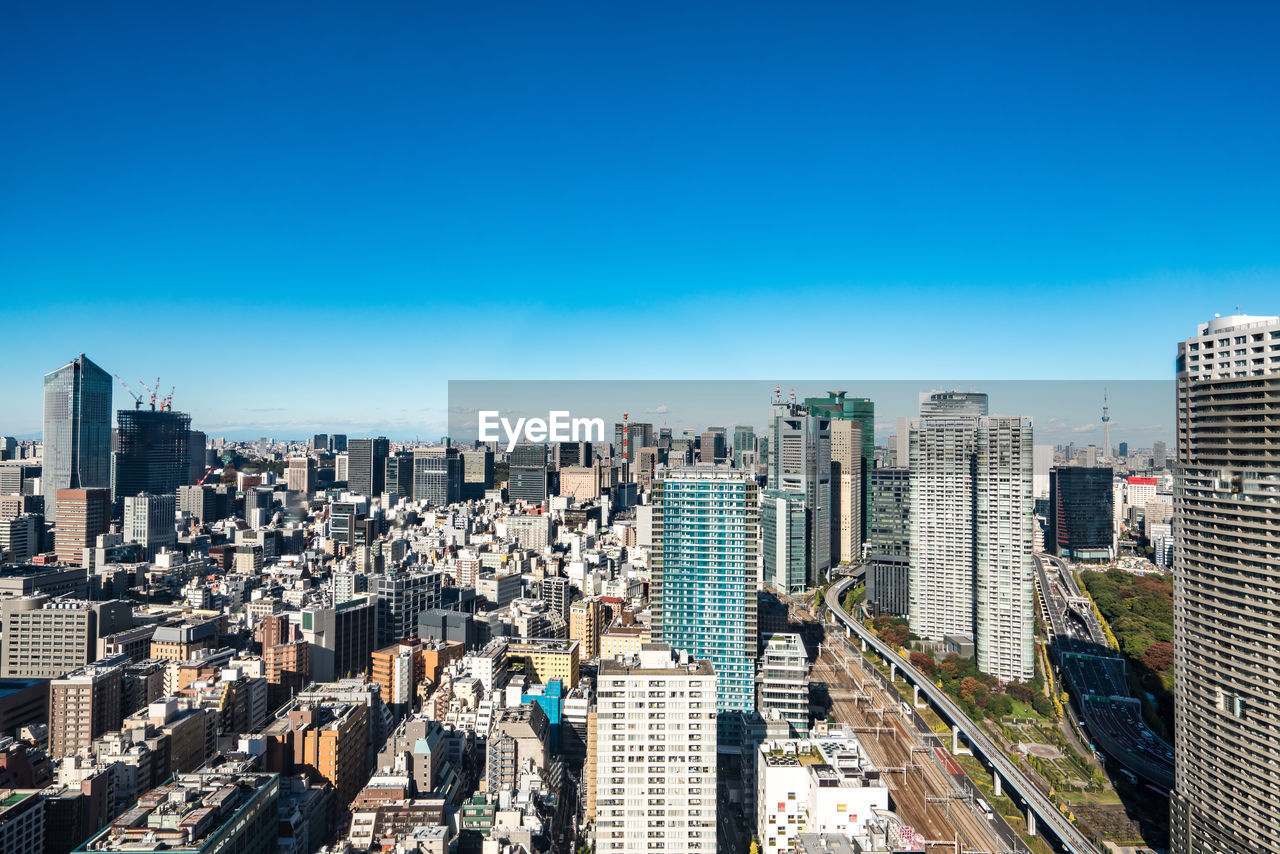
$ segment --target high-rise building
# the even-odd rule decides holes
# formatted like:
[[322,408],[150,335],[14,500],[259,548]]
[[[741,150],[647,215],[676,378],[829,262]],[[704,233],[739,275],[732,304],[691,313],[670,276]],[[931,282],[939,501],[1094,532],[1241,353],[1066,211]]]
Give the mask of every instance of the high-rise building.
[[55,531],[55,550],[59,561],[79,566],[83,565],[85,549],[93,546],[98,536],[109,531],[111,512],[110,490],[104,488],[87,489],[63,489],[58,491]]
[[180,486],[186,485],[190,477],[190,418],[188,414],[162,409],[147,410],[135,409],[117,411],[117,446],[111,457],[111,480],[113,496],[116,500],[146,492],[158,495],[175,493]]
[[381,647],[416,635],[419,614],[426,610],[439,608],[441,603],[442,574],[438,571],[415,571],[375,575],[370,577],[370,590],[377,602],[378,614],[378,642]]
[[766,721],[777,719],[788,721],[793,735],[806,735],[810,732],[809,715],[809,687],[807,654],[800,635],[791,633],[767,633],[762,635],[758,682],[758,710]]
[[33,514],[8,515],[0,512],[0,563],[25,563],[41,551],[40,547],[43,524],[43,517]]
[[[652,423],[640,422],[628,422],[626,426],[626,462],[635,463],[640,448],[651,447],[656,447]],[[623,435],[624,425],[618,422],[615,426],[615,437],[613,449],[615,456],[623,457]]]
[[41,491],[44,497],[46,518],[57,518],[57,491],[64,489],[90,489],[110,487],[111,419],[112,388],[110,375],[83,355],[44,376],[43,466],[41,478]]
[[334,478],[337,483],[347,483],[349,476],[349,458],[348,453],[344,452],[335,455],[334,462]]
[[522,443],[517,445],[508,456],[508,497],[512,502],[521,500],[533,503],[539,503],[547,499],[548,493],[547,458],[547,445],[538,443]]
[[119,729],[124,716],[122,704],[122,688],[123,668],[121,664],[103,662],[84,666],[50,682],[49,731],[50,754],[54,757],[64,757],[74,753],[81,748],[90,746],[93,740],[106,733]]
[[314,434],[311,446],[313,451],[322,453],[330,451],[329,438],[328,434]]
[[1153,444],[1153,459],[1152,464],[1154,469],[1161,470],[1167,467],[1167,447],[1165,442],[1158,441]]
[[389,454],[389,442],[385,437],[354,439],[347,442],[348,466],[347,479],[349,490],[373,498],[381,495],[384,491],[386,460]]
[[[463,471],[464,463],[456,447],[442,446],[414,450],[413,455],[413,488],[412,495],[415,500],[422,500],[433,506],[445,506],[462,500]],[[492,484],[492,455],[489,451],[489,483]]]
[[1114,512],[1112,507],[1114,474],[1110,466],[1058,466],[1050,470],[1050,502],[1045,548],[1053,553],[1069,557],[1076,561],[1091,561],[1110,560],[1115,554]]
[[1277,727],[1280,720],[1280,658],[1276,653],[1276,626],[1280,624],[1280,458],[1280,317],[1240,315],[1216,318],[1199,326],[1196,335],[1179,343],[1177,355],[1176,448],[1174,511],[1175,778],[1171,804],[1171,850],[1177,854],[1207,854],[1221,852],[1280,853],[1280,776],[1275,767]]
[[310,457],[290,457],[286,471],[286,487],[291,492],[299,492],[307,496],[315,491],[316,469],[315,460]]
[[713,664],[718,678],[717,708],[721,714],[720,743],[735,751],[741,746],[743,715],[755,709],[754,683],[757,646],[756,594],[759,583],[757,564],[757,489],[755,479],[733,469],[700,467],[669,470],[655,485],[651,585],[653,639]]
[[738,425],[734,428],[733,445],[733,459],[735,467],[741,468],[743,464],[743,453],[749,452],[755,454],[755,435],[753,426]]
[[952,416],[988,416],[988,394],[979,392],[964,392],[953,390],[924,392],[919,394],[919,410],[921,418]]
[[[681,665],[674,660],[669,646],[645,643],[637,661],[603,661],[599,669],[594,734],[595,777],[588,782],[596,807],[596,852],[627,854],[655,851],[655,842],[670,852],[715,851],[717,832],[716,672],[707,660]],[[637,751],[637,737],[646,740],[649,746],[662,745],[664,750]]]
[[569,607],[569,638],[579,642],[581,655],[584,660],[591,661],[600,655],[600,637],[603,627],[603,610],[599,599],[593,597],[572,602]]
[[122,535],[125,543],[137,543],[142,546],[145,557],[150,562],[162,548],[176,548],[177,538],[175,523],[176,513],[176,495],[155,495],[144,493],[124,498]]
[[[831,419],[821,411],[778,399],[771,406],[770,428],[774,452],[770,458],[768,481],[761,510],[764,580],[785,593],[796,594],[818,584],[832,564],[831,555]],[[802,513],[804,518],[804,538],[799,541],[795,536],[795,524]],[[726,677],[716,664],[722,683]]]
[[[869,519],[868,495],[871,471],[874,467],[875,453],[874,433],[875,427],[874,402],[867,398],[848,398],[845,391],[832,391],[824,398],[806,398],[805,405],[810,411],[825,414],[833,420],[855,420],[860,426],[860,436],[862,444],[860,479],[861,491],[860,501],[861,519],[857,534],[857,542],[862,543],[866,538],[866,531]],[[762,458],[767,456],[767,448],[772,446],[762,446],[759,453]]]
[[831,519],[831,551],[833,563],[856,564],[861,560],[864,534],[861,530],[863,516],[861,506],[864,492],[862,488],[861,423],[855,420],[833,419],[830,424],[831,440]]
[[494,458],[493,451],[488,449],[466,451],[461,454],[463,462],[463,472],[462,499],[467,501],[482,499],[486,490],[494,488]]
[[318,682],[329,682],[365,671],[368,667],[372,651],[377,648],[377,598],[368,594],[331,606],[303,609],[301,623],[303,638],[311,645],[309,652],[312,679]]
[[332,434],[331,439],[331,448],[334,453],[345,453],[348,449],[348,440],[346,434]]
[[1118,448],[1119,446],[1118,454],[1121,459],[1127,458],[1129,449],[1127,442],[1120,442]]
[[384,492],[393,498],[398,497],[411,498],[413,494],[414,480],[414,453],[402,451],[387,456],[385,465]]
[[871,510],[869,534],[868,563],[866,574],[866,599],[879,613],[905,617],[909,612],[909,577],[911,530],[910,519],[910,469],[906,467],[876,468],[872,471],[870,492]]
[[910,621],[914,633],[937,641],[953,635],[974,635],[979,669],[1007,680],[1026,680],[1034,676],[1033,542],[1032,429],[1030,419],[1020,417],[940,414],[913,420],[910,430],[910,484],[911,518]]
[[189,485],[180,487],[177,492],[177,502],[178,510],[189,514],[193,518],[202,523],[216,521],[221,517],[218,512],[218,495],[216,487],[208,485]]
[[701,445],[700,458],[702,462],[719,464],[727,460],[726,432],[724,427],[710,427],[701,435]]
[[98,637],[112,634],[132,627],[132,606],[127,602],[116,600],[93,602],[64,598],[52,599],[46,594],[5,600],[0,607],[5,634],[0,661],[0,678],[58,678],[96,659]]
[[584,441],[559,442],[556,452],[557,468],[589,466],[594,460],[594,453],[592,443]]
[[208,467],[206,463],[207,436],[203,431],[195,430],[188,430],[188,473],[185,484],[195,484],[201,481]]

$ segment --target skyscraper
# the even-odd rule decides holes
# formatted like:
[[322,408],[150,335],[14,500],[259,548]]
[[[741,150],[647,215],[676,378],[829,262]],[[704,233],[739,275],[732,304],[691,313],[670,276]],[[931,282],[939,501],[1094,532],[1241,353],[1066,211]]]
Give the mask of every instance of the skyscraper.
[[43,468],[41,478],[41,491],[44,496],[46,518],[56,518],[57,491],[61,489],[89,489],[110,487],[111,416],[111,376],[83,354],[44,376]]
[[862,458],[861,423],[855,420],[833,419],[831,423],[831,535],[832,563],[855,564],[861,559],[862,533]]
[[872,472],[870,494],[871,510],[868,543],[868,564],[866,574],[867,601],[875,607],[878,613],[902,616],[909,614],[909,575],[911,532],[910,517],[910,471],[907,467],[877,468]]
[[924,418],[944,416],[984,416],[988,414],[988,394],[979,392],[941,391],[922,392],[919,396],[920,417]]
[[55,549],[59,561],[79,566],[84,564],[83,550],[93,546],[98,535],[108,532],[111,518],[110,490],[103,488],[89,489],[60,489],[55,529]]
[[153,494],[175,494],[179,486],[186,485],[190,477],[190,418],[188,414],[162,409],[135,409],[117,411],[117,449],[111,456],[111,486],[116,500],[146,492]]
[[1033,483],[1032,425],[1029,419],[1020,417],[938,414],[912,421],[910,432],[911,547],[910,554],[910,620],[913,632],[936,641],[951,635],[974,635],[979,669],[1007,680],[1031,679],[1034,674],[1033,638],[1034,626],[1032,561]]
[[389,442],[385,437],[352,439],[347,442],[348,464],[347,478],[349,490],[370,497],[380,496],[384,492],[386,460],[389,454]]
[[[707,660],[680,665],[667,644],[643,644],[639,657],[627,662],[607,660],[600,663],[598,682],[598,709],[594,726],[595,776],[588,783],[596,797],[596,852],[630,853],[655,851],[654,842],[661,840],[660,850],[674,852],[715,852],[717,833],[717,761],[715,736],[717,673]],[[637,737],[664,748],[640,752]]]
[[1179,344],[1177,355],[1177,420],[1174,513],[1175,768],[1176,780],[1171,802],[1171,850],[1177,854],[1232,852],[1280,853],[1280,778],[1275,765],[1280,716],[1280,658],[1276,652],[1276,626],[1280,624],[1280,481],[1280,361],[1280,317],[1242,316],[1219,317],[1198,326],[1197,334]]
[[308,497],[315,490],[316,470],[315,461],[312,457],[291,457],[288,462],[286,472],[286,484],[289,491],[302,493]]
[[750,426],[738,425],[734,427],[733,448],[733,460],[736,467],[741,468],[743,464],[743,452],[755,453],[755,437],[754,428]]
[[[871,471],[874,467],[875,452],[874,437],[874,402],[867,398],[850,398],[845,391],[830,391],[825,398],[812,397],[805,400],[805,404],[811,411],[824,413],[833,420],[855,421],[860,425],[861,451],[860,488],[860,520],[855,538],[859,545],[865,541],[869,517],[868,495]],[[765,456],[763,447],[760,455]]]
[[1050,503],[1045,548],[1056,554],[1068,556],[1077,561],[1107,560],[1115,556],[1115,533],[1113,523],[1113,490],[1114,472],[1110,466],[1055,466],[1050,471]]
[[404,450],[387,456],[385,464],[384,491],[393,498],[398,497],[411,498],[413,493],[413,465],[414,455]]
[[742,715],[755,709],[754,683],[757,646],[757,507],[755,479],[731,469],[700,467],[668,470],[653,486],[653,540],[651,594],[653,605],[652,633],[655,640],[713,663],[718,677],[718,703],[721,745],[733,750],[739,749],[742,736]]
[[142,546],[147,560],[152,560],[162,548],[172,548],[176,546],[177,538],[175,523],[176,509],[176,498],[174,494],[161,495],[141,494],[124,498],[122,535],[125,543],[137,543]]
[[[462,496],[463,462],[456,447],[449,446],[416,449],[413,453],[413,488],[412,495],[415,500],[424,500],[434,506],[442,506],[460,501]],[[490,455],[490,483],[492,478],[491,455]]]
[[508,456],[508,496],[511,501],[521,500],[536,503],[544,501],[548,494],[547,459],[548,446],[540,443],[522,443],[517,445]]
[[[795,403],[776,399],[771,406],[770,429],[774,451],[770,458],[768,482],[762,507],[762,545],[765,582],[788,594],[794,594],[816,585],[831,566],[831,419],[824,414]],[[798,542],[794,536],[795,523],[802,512],[804,519],[804,539]]]

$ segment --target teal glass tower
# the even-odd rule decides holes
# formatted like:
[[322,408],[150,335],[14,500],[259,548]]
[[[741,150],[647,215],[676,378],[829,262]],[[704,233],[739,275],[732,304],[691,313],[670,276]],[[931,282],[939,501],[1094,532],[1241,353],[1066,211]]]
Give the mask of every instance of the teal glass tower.
[[654,639],[697,660],[710,660],[717,676],[718,743],[722,751],[736,752],[742,744],[743,718],[755,709],[755,663],[757,655],[757,487],[754,479],[729,468],[702,466],[669,470],[654,486],[652,594]]

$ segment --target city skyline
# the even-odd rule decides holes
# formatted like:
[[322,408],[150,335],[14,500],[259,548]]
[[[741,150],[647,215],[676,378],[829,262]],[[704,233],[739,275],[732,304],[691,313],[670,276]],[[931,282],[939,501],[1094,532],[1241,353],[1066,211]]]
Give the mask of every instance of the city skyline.
[[[1280,130],[1276,88],[1267,85],[1276,8],[1238,5],[1206,21],[1192,4],[1093,9],[1011,8],[998,13],[808,4],[806,13],[745,4],[635,13],[616,8],[394,7],[363,17],[335,9],[257,10],[252,24],[205,9],[81,9],[70,19],[47,4],[24,9],[0,35],[9,84],[0,99],[15,128],[0,141],[10,171],[0,209],[0,276],[13,329],[36,330],[56,316],[59,335],[13,334],[0,344],[3,431],[26,436],[40,429],[39,392],[29,381],[82,351],[130,381],[157,376],[177,387],[175,404],[211,435],[312,429],[357,412],[371,430],[413,432],[443,415],[447,379],[497,377],[647,378],[702,373],[733,378],[827,374],[902,378],[946,373],[991,378],[1172,378],[1166,343],[1202,317],[1262,311],[1280,282],[1273,154]],[[594,347],[645,342],[644,360],[561,357],[548,345],[589,329]],[[766,348],[754,341],[784,307],[815,331]],[[342,341],[346,353],[314,363],[326,340]],[[825,319],[855,334],[820,334]]]

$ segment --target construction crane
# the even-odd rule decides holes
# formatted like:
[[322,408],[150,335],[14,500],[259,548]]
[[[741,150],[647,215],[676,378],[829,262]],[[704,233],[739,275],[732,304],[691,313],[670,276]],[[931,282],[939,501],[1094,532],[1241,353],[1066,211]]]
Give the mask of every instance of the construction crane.
[[114,374],[115,377],[125,389],[133,399],[135,404],[135,409],[140,409],[143,398],[143,395],[133,390],[122,378],[119,374]]
[[160,409],[164,411],[172,411],[172,399],[176,386],[171,386],[170,390],[166,396],[160,400]]

